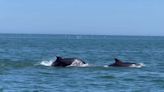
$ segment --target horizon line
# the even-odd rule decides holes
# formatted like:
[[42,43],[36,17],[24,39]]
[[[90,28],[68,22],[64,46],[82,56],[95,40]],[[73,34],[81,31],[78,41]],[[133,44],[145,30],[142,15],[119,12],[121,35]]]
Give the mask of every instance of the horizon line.
[[69,33],[71,34],[65,33],[67,34],[61,33],[1,33],[0,31],[0,34],[4,34],[8,35],[12,34],[23,35],[73,35],[77,36],[75,35],[88,36],[127,36],[134,37],[138,36],[139,38],[139,36],[144,37],[164,37],[164,35],[126,35],[122,34],[124,35],[112,34],[78,34],[74,33],[76,34],[73,34]]

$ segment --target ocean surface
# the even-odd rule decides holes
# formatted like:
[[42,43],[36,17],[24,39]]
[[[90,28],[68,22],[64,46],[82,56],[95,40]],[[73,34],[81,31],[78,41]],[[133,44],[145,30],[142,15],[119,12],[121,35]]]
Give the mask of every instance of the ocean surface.
[[[0,92],[164,92],[164,37],[128,36],[111,36],[85,35],[59,35],[25,34],[0,34]],[[69,57],[76,57],[82,59],[92,66],[82,67],[67,67],[63,68],[57,67],[51,67],[50,65],[56,58],[56,56]],[[136,68],[114,67],[104,67],[104,65],[108,65],[114,62],[114,58],[118,58],[127,62],[142,63],[146,66],[140,68]]]

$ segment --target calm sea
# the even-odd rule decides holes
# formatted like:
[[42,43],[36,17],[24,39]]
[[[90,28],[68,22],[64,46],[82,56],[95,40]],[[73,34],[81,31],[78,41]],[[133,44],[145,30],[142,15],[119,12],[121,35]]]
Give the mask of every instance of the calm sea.
[[[0,34],[0,92],[164,92],[164,37],[160,37],[124,36],[112,36],[80,35],[41,35],[33,34],[35,35],[15,34]],[[88,63],[96,66],[90,67],[75,67],[57,68],[48,66],[49,62],[56,59],[55,55],[56,56],[71,57],[77,57],[82,59]],[[139,63],[143,63],[145,66],[141,68],[126,68],[102,67],[106,65],[113,63],[116,57],[124,61]]]

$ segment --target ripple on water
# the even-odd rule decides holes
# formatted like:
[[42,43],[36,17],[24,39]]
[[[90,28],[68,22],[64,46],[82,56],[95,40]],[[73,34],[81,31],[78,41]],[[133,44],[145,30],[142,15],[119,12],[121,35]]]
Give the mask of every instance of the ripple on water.
[[[35,35],[25,36],[27,35],[20,36],[16,35],[12,35],[12,39],[9,35],[4,36],[6,37],[1,37],[0,42],[0,92],[4,91],[5,92],[162,92],[164,89],[164,76],[163,74],[164,70],[163,66],[164,64],[163,60],[164,44],[163,45],[164,38],[145,37],[113,37],[109,36],[106,38],[98,39],[102,37],[97,36],[93,36],[91,40],[89,35],[86,39],[74,39],[74,36],[69,38],[64,36],[58,37],[60,36],[40,35]],[[100,65],[98,66],[79,68],[73,67],[59,68],[49,67],[52,62],[50,59],[56,58],[55,55],[59,55],[69,57],[76,56],[86,60],[88,64]],[[131,61],[137,62],[136,63],[142,62],[147,65],[141,68],[109,67],[102,67],[106,65],[113,63],[113,58],[116,57],[126,61]],[[46,59],[48,61],[42,61]]]
[[135,79],[133,78],[125,78],[122,80],[127,81],[135,81]]
[[150,81],[153,82],[153,83],[161,88],[164,88],[164,79],[162,78],[158,78],[160,79],[154,79]]
[[112,75],[105,75],[103,76],[99,76],[99,78],[108,79],[115,79],[116,77]]
[[0,86],[0,92],[3,92],[3,87]]

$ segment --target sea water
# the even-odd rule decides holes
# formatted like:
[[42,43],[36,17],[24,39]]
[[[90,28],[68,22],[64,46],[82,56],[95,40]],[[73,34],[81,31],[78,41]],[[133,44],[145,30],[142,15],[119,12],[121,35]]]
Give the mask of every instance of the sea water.
[[[100,35],[102,36],[94,35],[54,35],[32,34],[0,34],[0,92],[164,92],[164,37],[128,36],[112,36]],[[85,61],[88,65],[81,67],[51,67],[52,62],[56,59],[56,56],[69,57],[76,57],[81,59]],[[139,63],[143,64],[143,67],[127,67],[129,68],[121,67],[103,67],[113,63],[115,58],[119,58],[123,61],[130,62]]]

